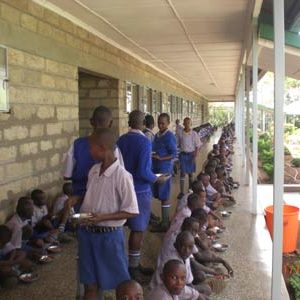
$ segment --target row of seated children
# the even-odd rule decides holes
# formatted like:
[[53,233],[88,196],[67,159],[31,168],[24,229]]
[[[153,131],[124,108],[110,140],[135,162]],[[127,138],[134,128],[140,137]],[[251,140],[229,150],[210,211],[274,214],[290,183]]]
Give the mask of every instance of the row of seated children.
[[[169,229],[164,236],[162,247],[157,260],[157,267],[150,284],[150,292],[147,298],[149,300],[162,299],[166,300],[171,299],[187,299],[191,300],[195,299],[208,299],[212,291],[211,285],[208,284],[208,278],[224,278],[227,276],[233,276],[233,270],[227,261],[216,254],[212,247],[216,237],[216,232],[211,230],[217,226],[221,228],[224,227],[221,216],[218,211],[225,206],[234,204],[235,202],[231,194],[222,193],[214,188],[216,178],[202,172],[192,184],[191,189],[185,196],[179,199],[176,212]],[[227,156],[234,154],[232,144],[233,136],[226,136],[222,133],[221,140],[230,145],[230,151],[226,152]],[[229,129],[223,129],[223,133],[227,131]]]
[[73,239],[69,235],[64,234],[65,228],[70,216],[71,209],[67,204],[67,200],[72,193],[72,187],[70,183],[66,183],[63,187],[63,195],[57,199],[54,206],[53,213],[49,213],[47,205],[47,199],[46,194],[42,191],[37,189],[32,191],[31,197],[22,197],[18,200],[15,213],[8,221],[5,225],[0,225],[0,286],[9,288],[14,286],[18,281],[18,276],[23,273],[31,272],[35,272],[35,263],[39,262],[40,258],[47,253],[47,247],[54,243],[56,244],[69,242]]

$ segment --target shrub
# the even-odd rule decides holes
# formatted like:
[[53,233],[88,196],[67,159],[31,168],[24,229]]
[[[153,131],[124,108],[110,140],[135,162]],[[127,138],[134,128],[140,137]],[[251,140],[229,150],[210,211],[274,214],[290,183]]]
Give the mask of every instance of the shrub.
[[284,155],[291,155],[291,153],[287,147],[285,145],[284,150]]
[[263,169],[267,174],[270,178],[273,178],[273,174],[274,168],[273,164],[269,163],[263,163],[262,167]]
[[274,154],[273,150],[263,150],[261,154],[260,153],[260,157],[263,163],[273,163],[273,160]]
[[298,167],[300,167],[300,158],[294,158],[291,162],[293,166]]
[[284,125],[284,133],[287,134],[293,134],[294,130],[295,130],[295,126],[292,124],[288,123]]

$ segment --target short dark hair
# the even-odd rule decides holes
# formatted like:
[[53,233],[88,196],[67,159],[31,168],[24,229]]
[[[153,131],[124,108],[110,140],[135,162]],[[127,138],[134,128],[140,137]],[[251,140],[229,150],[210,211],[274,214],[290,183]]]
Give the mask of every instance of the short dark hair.
[[188,207],[192,206],[198,202],[199,200],[199,195],[195,193],[193,193],[189,195],[187,201],[187,203]]
[[116,137],[112,130],[109,128],[99,128],[95,130],[91,137],[94,142],[98,145],[100,146],[104,146],[111,150],[114,150],[116,145]]
[[154,125],[155,121],[154,123],[154,119],[153,116],[148,114],[148,115],[145,116],[145,126],[148,128],[153,125]]
[[16,211],[18,215],[23,215],[23,210],[26,205],[30,200],[30,198],[26,196],[19,198],[17,204]]
[[107,107],[103,106],[99,106],[94,109],[91,120],[92,120],[98,124],[98,125],[102,126],[106,126],[106,124],[112,120],[112,114],[111,110]]
[[188,228],[194,223],[199,223],[197,219],[193,217],[189,217],[185,218],[181,226],[181,231],[184,231],[188,229],[186,228]]
[[170,118],[169,114],[165,113],[161,113],[158,118],[158,119],[161,118],[166,118],[169,124],[170,122]]
[[128,125],[132,128],[134,129],[140,127],[144,125],[145,115],[142,111],[138,110],[133,110],[129,115]]
[[184,266],[183,262],[179,260],[175,259],[173,259],[168,261],[164,264],[163,269],[163,274],[169,274],[171,271],[173,267],[182,266]]
[[206,211],[202,208],[201,208],[194,210],[191,215],[191,217],[195,218],[200,221],[204,221],[207,220],[207,216],[208,216]]
[[73,190],[72,188],[72,184],[71,182],[67,182],[63,184],[63,193],[67,195],[72,194]]
[[191,189],[193,192],[194,193],[199,194],[200,192],[204,192],[204,190],[202,182],[200,180],[197,180],[193,181],[191,185]]
[[44,192],[43,191],[39,189],[36,189],[32,191],[31,194],[31,199],[34,200],[39,196],[42,194],[44,194]]

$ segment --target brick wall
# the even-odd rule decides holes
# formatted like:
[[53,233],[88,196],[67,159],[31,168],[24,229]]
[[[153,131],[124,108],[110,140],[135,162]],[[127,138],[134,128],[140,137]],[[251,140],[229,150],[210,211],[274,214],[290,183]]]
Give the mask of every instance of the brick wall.
[[13,210],[17,197],[28,193],[34,188],[43,188],[51,198],[61,190],[61,165],[64,154],[72,141],[78,134],[78,95],[77,68],[10,48],[8,54],[8,63],[10,75],[9,97],[12,110],[10,114],[0,113],[0,135],[1,139],[0,154],[0,222],[4,220]]

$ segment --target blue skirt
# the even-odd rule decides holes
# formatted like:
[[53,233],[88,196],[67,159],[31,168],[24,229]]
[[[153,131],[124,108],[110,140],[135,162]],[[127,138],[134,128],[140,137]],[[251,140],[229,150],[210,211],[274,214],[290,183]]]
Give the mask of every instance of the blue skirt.
[[131,218],[128,219],[126,225],[133,231],[142,231],[142,232],[146,230],[149,223],[150,216],[151,212],[152,192],[151,191],[148,191],[144,192],[136,192],[137,199],[139,210],[139,215],[135,217]]
[[153,193],[154,198],[156,198],[162,201],[168,201],[170,196],[171,186],[171,182],[172,178],[171,178],[166,181],[166,182],[162,184],[154,183],[152,187]]
[[190,174],[195,172],[196,170],[196,166],[195,161],[193,157],[193,152],[187,153],[181,152],[179,156],[180,166],[181,172],[186,174]]
[[123,228],[107,233],[95,233],[89,232],[81,227],[78,231],[79,261],[80,282],[83,284],[90,284],[97,283],[101,290],[115,289],[122,282],[130,279],[130,276],[128,272],[128,262],[125,247]]

